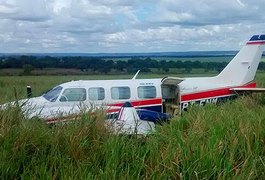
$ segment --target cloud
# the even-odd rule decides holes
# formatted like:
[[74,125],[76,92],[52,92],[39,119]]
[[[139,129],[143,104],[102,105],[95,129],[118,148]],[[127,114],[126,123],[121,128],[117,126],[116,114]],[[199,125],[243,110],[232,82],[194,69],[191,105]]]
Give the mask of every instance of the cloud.
[[265,6],[265,2],[263,2],[256,0],[250,2],[248,1],[233,0],[229,1],[227,0],[223,1],[207,0],[201,0],[195,1],[191,0],[181,1],[168,0],[160,1],[157,6],[157,10],[150,19],[151,21],[155,22],[172,24],[191,25],[195,25],[200,26],[204,25],[221,24],[229,24],[247,22],[262,22],[265,20],[265,16],[263,12],[263,7]]
[[203,50],[236,50],[240,48],[245,40],[246,40],[253,34],[257,34],[264,33],[265,17],[263,10],[265,2],[257,0],[250,1],[244,0],[226,0],[222,1],[208,0],[200,0],[196,1],[190,0],[185,1],[165,0],[151,1],[153,0],[107,0],[98,0],[96,1],[88,0],[0,0],[0,47],[2,52],[111,52],[139,52],[162,51],[180,51]]
[[246,6],[245,4],[240,1],[242,0],[237,0],[238,4],[243,7],[247,7]]
[[0,3],[0,18],[5,19],[19,20],[26,21],[34,21],[32,22],[43,21],[49,19],[49,15],[47,10],[46,8],[46,4],[44,0],[33,0],[35,1],[27,0],[22,0],[24,1],[16,0],[1,0]]

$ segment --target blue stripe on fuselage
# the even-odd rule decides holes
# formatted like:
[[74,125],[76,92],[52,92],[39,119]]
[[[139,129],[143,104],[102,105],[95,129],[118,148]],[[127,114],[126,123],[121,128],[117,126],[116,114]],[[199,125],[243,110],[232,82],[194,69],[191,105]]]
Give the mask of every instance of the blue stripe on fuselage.
[[144,109],[158,112],[162,112],[162,106],[160,105],[155,106],[142,107],[139,109]]

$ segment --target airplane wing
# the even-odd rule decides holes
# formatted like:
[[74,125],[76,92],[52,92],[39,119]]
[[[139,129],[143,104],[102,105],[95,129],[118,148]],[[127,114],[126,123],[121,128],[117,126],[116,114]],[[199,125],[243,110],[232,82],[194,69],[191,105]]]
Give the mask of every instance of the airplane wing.
[[238,93],[265,93],[265,88],[231,88],[230,90],[235,92]]

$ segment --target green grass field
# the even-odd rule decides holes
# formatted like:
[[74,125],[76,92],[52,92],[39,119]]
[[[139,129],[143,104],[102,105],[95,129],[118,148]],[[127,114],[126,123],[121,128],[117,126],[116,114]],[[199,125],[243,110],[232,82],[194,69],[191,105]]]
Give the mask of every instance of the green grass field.
[[[219,105],[207,105],[203,107],[193,107],[181,117],[161,126],[157,126],[156,133],[144,138],[112,135],[104,125],[104,112],[98,112],[96,116],[92,117],[84,113],[79,121],[64,125],[50,126],[36,119],[25,119],[17,107],[0,111],[0,179],[265,179],[265,95],[260,94],[241,98],[234,101]],[[80,79],[119,79],[130,78],[134,75],[115,75],[111,76],[26,76],[0,77],[0,104],[14,99],[15,89],[20,99],[26,96],[25,85],[31,85],[35,96],[62,82]],[[256,78],[259,86],[265,87],[265,73],[259,72]],[[160,75],[140,74],[139,78],[149,78],[164,77]]]

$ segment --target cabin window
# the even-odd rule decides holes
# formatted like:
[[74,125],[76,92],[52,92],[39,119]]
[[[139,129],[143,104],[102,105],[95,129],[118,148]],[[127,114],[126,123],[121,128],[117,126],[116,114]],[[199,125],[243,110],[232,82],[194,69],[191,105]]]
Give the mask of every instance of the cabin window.
[[51,102],[55,102],[57,99],[62,89],[62,88],[61,86],[57,86],[43,94],[43,97],[47,100]]
[[89,99],[92,100],[104,100],[105,98],[105,92],[104,88],[100,87],[95,87],[97,88],[89,88],[88,93]]
[[130,88],[128,87],[114,87],[112,88],[111,89],[111,95],[112,99],[116,100],[125,99],[130,99]]
[[64,90],[60,98],[61,103],[62,102],[71,101],[82,101],[86,100],[86,89],[82,88],[68,88]]
[[138,96],[138,97],[142,99],[151,98],[155,98],[156,96],[156,87],[154,86],[140,86],[137,88]]

